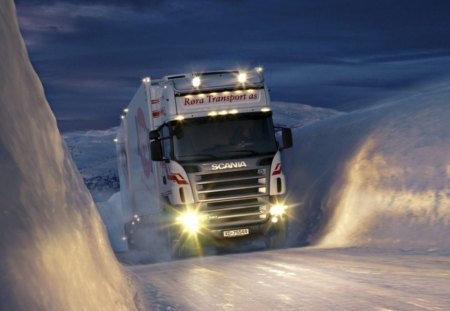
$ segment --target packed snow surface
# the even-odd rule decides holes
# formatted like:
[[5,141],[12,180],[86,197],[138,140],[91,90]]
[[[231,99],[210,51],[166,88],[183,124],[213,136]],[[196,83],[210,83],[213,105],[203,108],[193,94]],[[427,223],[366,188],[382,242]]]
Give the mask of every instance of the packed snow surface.
[[26,310],[135,310],[135,292],[114,256],[105,233],[104,227],[93,201],[71,159],[57,128],[55,119],[45,98],[42,86],[30,63],[16,20],[13,0],[0,0],[0,183],[0,309],[5,311]]
[[411,311],[436,310],[450,310],[450,272],[448,268],[450,264],[450,257],[435,254],[375,249],[319,249],[306,247],[301,248],[205,257],[146,265],[127,267],[135,275],[153,310],[268,310],[303,310],[312,311],[335,310]]
[[292,210],[297,222],[291,235],[294,244],[306,239],[312,244],[328,247],[370,246],[409,249],[450,250],[450,129],[450,89],[445,81],[417,89],[413,95],[393,99],[370,109],[358,111],[323,121],[295,131],[294,148],[286,152],[285,167],[288,174],[289,201],[297,205]]

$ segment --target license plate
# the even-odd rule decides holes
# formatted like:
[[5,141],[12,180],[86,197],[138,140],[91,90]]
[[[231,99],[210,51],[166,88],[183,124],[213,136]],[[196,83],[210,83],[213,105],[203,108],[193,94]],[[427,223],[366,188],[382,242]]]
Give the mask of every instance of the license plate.
[[245,228],[246,229],[241,229],[231,230],[223,231],[223,236],[226,237],[230,238],[231,237],[235,237],[247,235],[249,234],[249,229]]

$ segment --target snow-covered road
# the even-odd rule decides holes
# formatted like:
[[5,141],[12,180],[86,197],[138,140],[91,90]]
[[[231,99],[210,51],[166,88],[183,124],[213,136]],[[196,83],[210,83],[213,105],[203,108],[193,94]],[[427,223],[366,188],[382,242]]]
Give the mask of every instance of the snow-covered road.
[[329,250],[309,248],[290,249],[206,257],[147,265],[126,267],[134,275],[151,310],[380,310],[450,310],[450,258],[449,254],[424,253],[415,253],[411,251],[389,251],[377,249],[339,249]]

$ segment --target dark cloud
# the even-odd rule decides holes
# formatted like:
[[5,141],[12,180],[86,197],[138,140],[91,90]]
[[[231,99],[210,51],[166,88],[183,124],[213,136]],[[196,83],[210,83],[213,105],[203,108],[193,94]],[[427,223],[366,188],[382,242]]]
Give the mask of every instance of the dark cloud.
[[[53,1],[19,0],[17,4],[20,24],[33,62],[44,83],[49,100],[57,116],[87,116],[103,121],[96,124],[113,126],[119,114],[139,85],[141,77],[148,75],[155,77],[182,72],[256,66],[265,66],[274,99],[295,101],[343,109],[353,109],[355,102],[368,102],[367,97],[374,98],[379,94],[409,86],[416,81],[445,73],[445,66],[439,66],[450,50],[450,21],[448,17],[450,2],[441,0],[430,2],[412,0],[344,1],[305,1],[297,0],[275,1],[240,0],[206,1],[102,1]],[[83,119],[83,127],[91,121]],[[105,114],[102,110],[107,109],[111,116]]]
[[91,0],[62,0],[64,1],[56,0],[16,0],[16,4],[19,6],[23,5],[46,6],[51,6],[63,3],[67,4],[71,4],[76,6],[81,5],[90,6],[101,5],[105,6],[126,7],[132,8],[137,10],[142,9],[153,8],[161,6],[168,1],[160,0]]

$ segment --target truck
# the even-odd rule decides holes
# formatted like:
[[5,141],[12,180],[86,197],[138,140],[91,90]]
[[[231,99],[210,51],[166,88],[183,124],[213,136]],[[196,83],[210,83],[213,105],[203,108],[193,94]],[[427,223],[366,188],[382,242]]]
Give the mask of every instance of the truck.
[[172,256],[181,257],[197,252],[204,245],[222,246],[263,239],[267,248],[277,248],[284,245],[287,232],[288,204],[285,200],[286,180],[282,168],[281,152],[292,146],[292,134],[290,128],[276,128],[273,123],[268,89],[265,83],[262,67],[248,70],[237,70],[198,72],[166,76],[160,79],[143,78],[142,83],[129,104],[124,110],[116,138],[121,199],[125,220],[124,228],[129,247],[137,247],[146,227],[157,228],[156,232],[164,237]]

